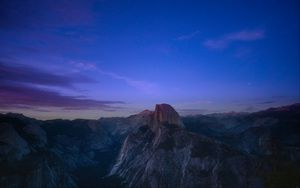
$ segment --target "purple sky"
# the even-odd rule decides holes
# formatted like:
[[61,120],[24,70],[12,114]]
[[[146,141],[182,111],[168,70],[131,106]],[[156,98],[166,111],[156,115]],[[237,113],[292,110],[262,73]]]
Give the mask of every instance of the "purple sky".
[[272,107],[299,102],[299,71],[300,53],[299,22],[299,1],[247,1],[143,1],[73,0],[51,1],[25,0],[21,1],[1,0],[0,8],[0,112],[16,112],[42,119],[65,118],[97,118],[107,116],[126,116],[147,109],[153,109],[156,103],[168,103],[174,106],[181,115],[236,111],[250,112]]

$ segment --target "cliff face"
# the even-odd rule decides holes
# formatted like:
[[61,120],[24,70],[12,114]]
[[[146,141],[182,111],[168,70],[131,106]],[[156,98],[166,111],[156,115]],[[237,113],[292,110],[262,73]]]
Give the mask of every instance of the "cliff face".
[[155,110],[153,114],[153,123],[150,125],[153,127],[151,127],[154,132],[156,132],[162,124],[168,124],[176,126],[181,127],[183,128],[183,124],[178,113],[177,113],[173,107],[167,104],[157,104],[155,108]]
[[190,133],[183,129],[183,125],[177,112],[169,105],[164,104],[162,105],[156,105],[152,124],[143,126],[137,131],[128,135],[123,145],[117,162],[112,169],[110,174],[124,178],[130,187],[242,187],[247,184],[250,187],[261,187],[261,181],[254,176],[254,161],[238,152],[231,149],[213,140],[200,135]]
[[16,116],[11,114],[7,116],[0,116],[0,140],[1,144],[0,149],[0,172],[1,176],[0,183],[0,187],[72,187],[76,187],[76,184],[61,157],[54,154],[47,146],[47,136],[45,131],[40,126],[38,121],[21,116]]
[[118,178],[106,180],[102,177],[108,173],[110,167],[115,159],[122,144],[128,133],[134,129],[140,124],[146,120],[139,115],[126,118],[103,118],[99,120],[58,120],[40,121],[28,118],[24,116],[16,114],[10,114],[4,115],[0,114],[0,187],[33,187],[37,188],[52,187],[106,187],[120,185]]
[[225,114],[203,115],[183,118],[184,126],[177,112],[170,105],[160,104],[155,107],[155,111],[146,110],[126,118],[102,118],[98,120],[59,120],[41,121],[16,114],[0,114],[0,187],[125,187],[173,187],[211,187],[215,188],[248,187],[300,187],[300,164],[300,128],[300,104],[248,114]]

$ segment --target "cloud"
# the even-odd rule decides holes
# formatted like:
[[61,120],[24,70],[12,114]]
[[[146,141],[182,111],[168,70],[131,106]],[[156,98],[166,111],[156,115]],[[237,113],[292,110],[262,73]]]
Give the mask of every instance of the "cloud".
[[198,30],[196,31],[195,31],[191,33],[184,35],[179,36],[174,40],[179,40],[179,41],[192,39],[193,38],[197,35],[198,35],[200,31]]
[[122,81],[128,85],[146,93],[151,94],[157,92],[158,88],[156,84],[146,81],[141,80],[137,80],[129,77],[123,76],[113,72],[102,70],[101,68],[97,67],[95,63],[93,63],[82,61],[71,61],[70,64],[78,68],[85,70],[93,70],[103,75],[108,76],[114,79],[116,79]]
[[89,78],[79,74],[67,75],[62,75],[35,68],[30,66],[20,65],[11,66],[6,63],[4,63],[0,62],[0,82],[17,82],[21,83],[32,84],[48,86],[56,86],[63,87],[74,88],[74,84],[79,83],[94,83],[97,82]]
[[30,108],[28,109],[43,107],[55,107],[68,110],[82,110],[87,109],[108,110],[112,110],[120,108],[112,105],[119,104],[125,104],[121,101],[105,101],[89,99],[83,97],[77,96],[68,96],[62,95],[57,92],[52,91],[38,88],[33,86],[30,86],[18,83],[0,83],[0,108]]
[[216,39],[208,39],[202,44],[206,47],[212,49],[222,49],[226,48],[231,44],[235,42],[240,42],[253,41],[258,40],[264,38],[265,34],[264,30],[243,30],[243,31],[232,33],[223,36],[223,37]]
[[271,104],[276,102],[274,101],[264,101],[262,102],[257,103],[259,104]]
[[112,78],[117,79],[123,81],[130,86],[134,87],[134,88],[138,89],[147,93],[152,93],[156,91],[157,87],[155,84],[149,82],[138,80],[133,79],[128,77],[122,76],[112,72],[104,71],[100,69],[97,69],[98,72],[104,75],[110,76]]
[[13,108],[34,110],[39,111],[39,107],[55,107],[67,110],[72,110],[95,109],[109,111],[118,109],[121,107],[114,107],[113,104],[122,104],[125,102],[119,101],[105,101],[88,99],[83,96],[66,96],[54,91],[47,89],[41,89],[40,86],[54,87],[69,88],[74,89],[76,83],[94,83],[95,81],[87,77],[85,77],[79,74],[65,75],[61,75],[32,67],[18,64],[19,65],[11,66],[1,62],[0,63],[0,108],[7,108],[5,109]]
[[81,69],[82,70],[93,70],[97,69],[97,67],[95,63],[93,63],[82,61],[70,61],[69,63],[77,68]]

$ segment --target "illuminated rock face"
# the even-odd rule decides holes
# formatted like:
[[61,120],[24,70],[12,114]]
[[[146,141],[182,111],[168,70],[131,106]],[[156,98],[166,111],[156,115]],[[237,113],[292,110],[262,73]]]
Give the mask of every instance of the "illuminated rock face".
[[173,107],[167,104],[157,104],[153,115],[153,120],[152,129],[155,133],[157,131],[162,124],[167,124],[183,127],[183,123],[181,122],[179,114],[177,113]]
[[260,180],[253,175],[253,171],[250,167],[255,166],[253,160],[214,140],[201,135],[194,134],[185,130],[178,114],[169,104],[157,104],[153,113],[146,113],[152,120],[149,124],[139,127],[139,129],[129,134],[125,140],[122,147],[117,160],[110,173],[110,175],[121,177],[128,185],[128,187],[147,187],[151,188],[158,187],[172,187],[176,188],[191,187],[210,187],[214,188],[227,187],[243,187],[246,182],[251,188],[261,187]]

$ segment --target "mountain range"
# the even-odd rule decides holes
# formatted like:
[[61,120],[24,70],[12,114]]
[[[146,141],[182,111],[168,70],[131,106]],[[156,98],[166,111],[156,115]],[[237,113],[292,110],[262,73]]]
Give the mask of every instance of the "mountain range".
[[167,104],[157,104],[154,111],[146,110],[140,113],[124,118],[101,118],[97,120],[86,120],[82,119],[70,120],[38,120],[14,113],[0,114],[0,187],[116,187],[178,187],[183,188],[188,187],[221,188],[242,187],[261,188],[266,187],[295,188],[300,186],[300,103],[291,105],[252,113],[228,113],[180,117],[174,108]]

